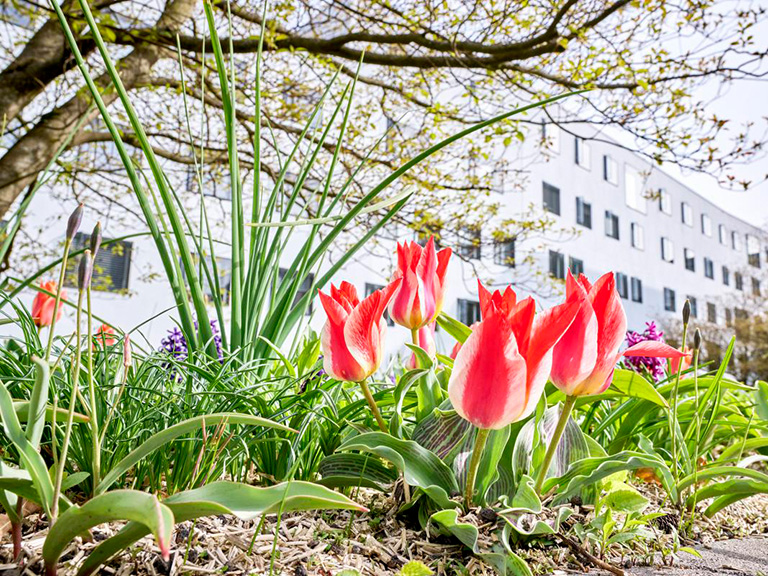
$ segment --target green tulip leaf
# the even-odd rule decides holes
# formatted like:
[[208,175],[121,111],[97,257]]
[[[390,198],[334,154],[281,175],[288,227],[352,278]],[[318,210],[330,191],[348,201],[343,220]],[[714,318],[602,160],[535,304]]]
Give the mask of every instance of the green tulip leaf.
[[384,491],[396,481],[399,475],[395,469],[387,467],[377,458],[368,454],[346,453],[335,453],[326,457],[320,462],[318,471],[321,476],[320,483],[330,488],[353,487],[366,487]]
[[[241,519],[252,519],[261,515],[282,512],[331,509],[347,509],[364,511],[365,508],[339,493],[317,484],[299,481],[294,481],[267,487],[256,487],[243,484],[223,481],[212,483],[200,488],[176,494],[163,501],[163,505],[168,507],[173,513],[177,523],[205,516],[223,514],[232,514]],[[108,559],[137,541],[149,532],[146,526],[136,522],[130,522],[117,534],[101,543],[92,551],[78,571],[78,576],[86,576],[92,574]]]

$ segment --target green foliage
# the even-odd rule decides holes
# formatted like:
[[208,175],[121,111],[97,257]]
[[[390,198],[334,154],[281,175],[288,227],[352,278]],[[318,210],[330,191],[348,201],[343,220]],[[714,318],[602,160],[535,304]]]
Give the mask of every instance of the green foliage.
[[399,573],[399,576],[431,576],[433,573],[433,571],[420,561],[409,561],[402,567]]

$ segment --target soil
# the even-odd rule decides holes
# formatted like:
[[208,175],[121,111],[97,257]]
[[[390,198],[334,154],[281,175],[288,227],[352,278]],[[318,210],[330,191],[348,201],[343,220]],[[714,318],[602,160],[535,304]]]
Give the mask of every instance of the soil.
[[[99,574],[121,576],[155,576],[193,574],[267,575],[273,561],[273,574],[284,576],[336,576],[342,569],[354,569],[364,576],[394,576],[406,562],[418,559],[440,575],[468,574],[472,576],[491,575],[495,572],[454,539],[421,529],[413,519],[395,517],[396,502],[380,493],[369,491],[359,495],[358,501],[367,505],[372,512],[364,514],[341,511],[285,515],[278,527],[275,516],[268,517],[256,538],[257,521],[241,521],[233,517],[219,516],[178,524],[175,530],[175,544],[170,564],[163,562],[153,540],[149,537],[110,561]],[[739,502],[709,519],[699,516],[691,531],[691,538],[680,541],[678,545],[694,547],[703,555],[702,560],[683,552],[673,553],[674,537],[666,533],[677,520],[672,513],[654,528],[653,546],[631,544],[632,548],[613,548],[602,558],[630,575],[710,576],[714,574],[768,576],[768,495],[758,495]],[[557,541],[550,540],[516,551],[527,561],[535,574],[608,574]],[[25,551],[23,568],[10,562],[11,546],[7,535],[0,550],[0,574],[41,574],[40,555],[46,532],[45,525],[33,514],[25,520],[23,547]],[[92,542],[77,540],[63,553],[59,574],[74,574],[74,570],[98,543],[120,530],[120,524],[109,524],[94,530]],[[480,529],[480,548],[490,548],[496,539],[495,525],[499,520],[478,509],[460,520],[474,523]],[[591,508],[577,504],[573,522],[588,522]],[[643,488],[657,507],[661,496],[653,485]],[[666,550],[663,558],[656,552],[660,548]]]

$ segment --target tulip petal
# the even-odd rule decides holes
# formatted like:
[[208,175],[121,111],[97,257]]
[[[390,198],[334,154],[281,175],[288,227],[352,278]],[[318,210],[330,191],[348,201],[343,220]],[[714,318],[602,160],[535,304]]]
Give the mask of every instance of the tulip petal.
[[[326,313],[329,322],[336,325],[343,325],[348,316],[348,311],[337,300],[330,296],[319,290],[318,293],[321,303]],[[334,290],[333,284],[331,287],[332,291]]]
[[422,318],[422,322],[430,322],[433,320],[437,310],[437,305],[436,292],[440,287],[437,283],[437,278],[436,274],[438,261],[434,245],[434,240],[431,236],[423,250],[416,269],[416,273],[420,281],[420,293],[423,313]]
[[375,291],[361,302],[350,314],[344,326],[344,338],[351,355],[363,368],[368,376],[377,370],[381,355],[381,325],[386,323],[380,323],[381,315],[376,313],[380,308],[380,301],[382,297],[382,291]]
[[475,426],[484,429],[499,429],[517,420],[525,407],[526,368],[524,358],[519,354],[512,329],[504,316],[493,314],[477,325],[457,354],[448,388],[448,394],[456,411]]
[[360,381],[367,377],[364,370],[350,353],[345,341],[344,324],[334,324],[329,320],[325,324],[321,333],[321,344],[323,351],[323,366],[326,373],[339,380],[346,381]]
[[622,352],[622,356],[633,357],[651,357],[677,359],[685,357],[689,355],[665,343],[658,341],[649,341],[651,340],[638,343],[628,348]]
[[482,284],[482,283],[478,278],[478,292],[481,315],[482,319],[486,317],[491,313],[488,309],[491,305],[493,296],[491,292],[486,289]]
[[559,389],[568,395],[572,394],[574,388],[593,372],[598,356],[598,320],[583,286],[569,273],[566,279],[566,290],[569,295],[567,301],[577,303],[577,311],[569,328],[555,346],[551,375],[551,379]]
[[520,353],[525,356],[529,353],[529,344],[534,322],[536,310],[535,302],[532,298],[528,297],[516,305],[513,305],[508,314],[509,319],[517,342]]

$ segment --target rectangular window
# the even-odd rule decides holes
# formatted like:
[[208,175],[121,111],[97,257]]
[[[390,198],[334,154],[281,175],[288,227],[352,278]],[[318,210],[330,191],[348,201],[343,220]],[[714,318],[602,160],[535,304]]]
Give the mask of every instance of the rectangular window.
[[577,223],[587,228],[592,228],[591,204],[584,201],[583,197],[576,197],[576,203]]
[[743,277],[741,273],[737,272],[734,273],[735,288],[738,290],[743,291]]
[[583,260],[575,258],[571,256],[569,259],[569,268],[572,274],[576,277],[584,273],[584,265]]
[[462,299],[458,299],[458,319],[463,323],[468,326],[480,321],[480,307],[479,302]]
[[558,252],[550,250],[549,253],[549,271],[551,276],[558,279],[565,279],[565,264],[564,255]]
[[646,213],[647,209],[647,201],[643,190],[644,184],[644,180],[639,171],[632,167],[626,165],[625,172],[625,198],[627,206],[642,213]]
[[[311,290],[314,283],[314,273],[309,273],[300,284],[294,298],[293,304],[294,308],[304,296]],[[279,268],[279,281],[282,282],[288,271],[286,268]],[[309,304],[304,315],[310,316],[313,309],[312,300],[310,298]]]
[[674,262],[674,256],[673,245],[670,239],[662,236],[661,241],[661,257],[663,261],[671,263]]
[[732,311],[730,308],[726,308],[724,312],[726,325],[730,326],[732,324],[733,320],[733,316]]
[[642,282],[639,278],[633,277],[631,279],[631,298],[633,302],[642,303],[643,299],[642,292]]
[[633,247],[640,250],[644,250],[644,229],[639,223],[633,222],[631,225],[631,242]]
[[714,279],[714,265],[712,260],[708,258],[704,258],[704,273],[706,277],[710,279]]
[[754,296],[761,296],[761,284],[759,279],[754,277],[752,279],[752,292]]
[[685,202],[681,202],[681,218],[682,222],[688,226],[693,227],[693,210],[691,206]]
[[616,272],[615,275],[616,288],[621,298],[627,299],[629,297],[628,284],[628,279],[625,273]]
[[663,188],[659,190],[659,207],[660,211],[668,215],[672,215],[672,199],[670,194],[667,190]]
[[[92,291],[119,292],[126,291],[129,287],[129,281],[133,243],[128,241],[121,241],[103,244],[98,253],[94,263],[92,281]],[[80,258],[69,259],[67,267],[67,273],[65,279],[65,286],[77,287],[77,270]],[[75,251],[88,248],[90,244],[90,235],[79,231],[73,240],[71,250]]]
[[696,318],[698,317],[697,308],[697,301],[695,297],[689,295],[689,296],[686,297],[690,304],[691,317]]
[[542,146],[549,152],[559,154],[560,150],[560,129],[555,123],[542,123]]
[[590,146],[584,139],[577,137],[575,139],[575,163],[580,166],[589,170],[591,166]]
[[761,268],[760,255],[761,250],[760,243],[757,237],[748,234],[746,237],[746,242],[748,258],[748,263],[752,266],[757,268]]
[[606,210],[605,215],[605,232],[606,236],[619,240],[619,220],[618,215]]
[[703,234],[709,237],[713,236],[712,235],[712,223],[710,218],[707,214],[701,213],[701,230]]
[[664,287],[664,307],[666,311],[675,312],[676,310],[675,291],[669,288]]
[[731,236],[731,244],[733,249],[739,251],[737,250],[741,250],[741,239],[739,233],[735,231],[732,231]]
[[727,286],[730,285],[730,277],[729,270],[726,266],[722,266],[722,276],[723,284]]
[[462,258],[473,260],[477,260],[481,258],[481,230],[478,228],[472,228],[466,227],[461,230],[459,241],[458,253]]
[[618,164],[612,157],[608,155],[603,155],[603,176],[604,180],[615,185],[619,184],[618,183]]
[[545,182],[543,184],[543,204],[544,210],[554,214],[560,215],[560,189]]
[[510,239],[508,240],[494,242],[494,264],[511,267],[515,267],[515,239]]
[[684,250],[684,255],[685,269],[691,271],[695,271],[695,254],[693,250],[686,248]]
[[[381,285],[369,283],[365,283],[365,296],[367,297],[377,291],[385,288],[385,285]],[[385,309],[384,316],[386,320],[388,326],[394,326],[394,321],[390,318],[388,310]]]
[[708,322],[713,323],[717,323],[717,312],[716,307],[714,303],[707,303],[707,318]]
[[727,231],[726,227],[722,224],[721,223],[718,227],[719,242],[723,245],[727,245],[728,242],[727,237]]

